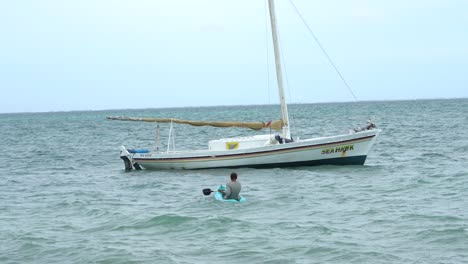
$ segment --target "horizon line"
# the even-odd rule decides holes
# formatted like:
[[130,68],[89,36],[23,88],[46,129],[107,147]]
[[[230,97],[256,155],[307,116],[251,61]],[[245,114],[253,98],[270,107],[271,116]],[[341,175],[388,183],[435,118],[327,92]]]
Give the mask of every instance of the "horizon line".
[[[122,108],[100,109],[87,109],[65,110],[60,110],[40,111],[34,112],[30,111],[18,112],[0,112],[0,115],[9,114],[34,114],[57,113],[86,112],[100,112],[111,111],[134,110],[164,109],[172,109],[195,108],[203,108],[226,107],[234,107],[257,106],[270,106],[279,105],[279,103],[274,104],[270,103],[268,104],[248,104],[218,105],[211,105],[189,106],[158,107],[131,108]],[[449,98],[424,98],[406,99],[370,100],[348,101],[340,101],[318,102],[296,102],[288,103],[288,105],[295,105],[318,104],[353,103],[372,102],[388,102],[411,101],[419,101],[442,100],[459,100],[468,99],[468,97],[451,97]]]

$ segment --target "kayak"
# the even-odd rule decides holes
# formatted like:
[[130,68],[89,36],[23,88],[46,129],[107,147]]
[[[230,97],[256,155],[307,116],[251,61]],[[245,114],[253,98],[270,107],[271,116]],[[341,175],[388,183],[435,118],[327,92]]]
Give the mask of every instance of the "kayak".
[[224,185],[219,185],[214,195],[215,199],[220,201],[227,202],[231,202],[235,203],[240,202],[244,202],[248,200],[245,197],[241,196],[240,195],[241,199],[239,201],[234,199],[224,199],[222,193],[218,191],[217,190],[221,189],[222,190],[226,190],[226,186]]

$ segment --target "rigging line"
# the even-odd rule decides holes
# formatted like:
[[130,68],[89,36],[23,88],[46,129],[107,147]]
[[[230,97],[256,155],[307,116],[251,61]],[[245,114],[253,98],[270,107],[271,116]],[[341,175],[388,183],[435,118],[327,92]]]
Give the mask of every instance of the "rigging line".
[[293,0],[289,0],[289,1],[300,18],[318,45],[319,47],[325,55],[328,60],[347,88],[353,97],[355,101],[359,101],[358,100],[351,88],[348,84],[346,80],[344,78],[341,73],[333,62],[331,58],[325,50],[319,40],[313,32],[300,12],[296,6],[292,1]]
[[270,67],[269,56],[269,40],[268,35],[269,37],[268,26],[268,5],[267,1],[269,0],[265,0],[264,2],[264,6],[265,30],[265,36],[266,56],[266,62],[267,82],[267,86],[268,100],[268,104],[271,104],[271,96],[270,91],[271,93],[270,82],[270,72],[269,65]]

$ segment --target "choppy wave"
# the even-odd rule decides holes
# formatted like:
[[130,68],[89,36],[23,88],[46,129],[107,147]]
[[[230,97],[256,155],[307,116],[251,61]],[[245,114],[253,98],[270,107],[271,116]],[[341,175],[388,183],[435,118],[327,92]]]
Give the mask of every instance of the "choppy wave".
[[[467,243],[468,239],[468,174],[466,169],[468,128],[466,108],[468,100],[443,100],[408,102],[376,102],[348,104],[291,105],[290,110],[295,116],[297,131],[313,135],[331,134],[344,131],[367,118],[366,109],[373,109],[373,115],[383,131],[364,166],[331,166],[260,170],[242,169],[237,171],[249,202],[241,204],[220,203],[200,191],[205,188],[213,188],[228,181],[229,170],[173,171],[139,171],[125,172],[118,156],[119,144],[146,146],[154,144],[153,126],[147,124],[117,123],[105,120],[106,115],[179,116],[189,119],[236,119],[241,116],[268,121],[276,106],[226,107],[178,109],[117,110],[113,111],[0,115],[1,142],[4,155],[0,157],[0,263],[320,263],[468,263]],[[176,131],[180,148],[205,147],[208,139],[230,136],[241,136],[250,132],[245,130],[205,128],[195,129],[177,126]],[[168,128],[161,127],[161,135],[168,133]],[[444,120],[445,128],[438,126],[439,120]]]

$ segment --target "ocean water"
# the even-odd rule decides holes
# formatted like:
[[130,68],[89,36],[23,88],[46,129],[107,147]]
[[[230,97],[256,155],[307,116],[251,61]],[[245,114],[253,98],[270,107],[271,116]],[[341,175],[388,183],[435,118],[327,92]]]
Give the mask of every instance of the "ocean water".
[[[303,138],[344,133],[349,129],[364,124],[370,117],[382,131],[364,166],[329,166],[276,169],[237,169],[247,202],[242,204],[222,203],[202,194],[202,190],[227,182],[231,170],[161,171],[124,171],[123,163],[119,158],[119,146],[142,147],[155,145],[155,124],[105,120],[106,116],[115,115],[171,117],[188,119],[264,121],[280,117],[278,106],[246,106],[41,113],[0,114],[0,141],[3,152],[0,158],[0,263],[468,263],[468,99],[427,100],[289,105],[294,135]],[[176,149],[205,148],[209,139],[252,134],[246,129],[197,128],[175,125]],[[168,126],[161,124],[161,145],[166,148]]]

